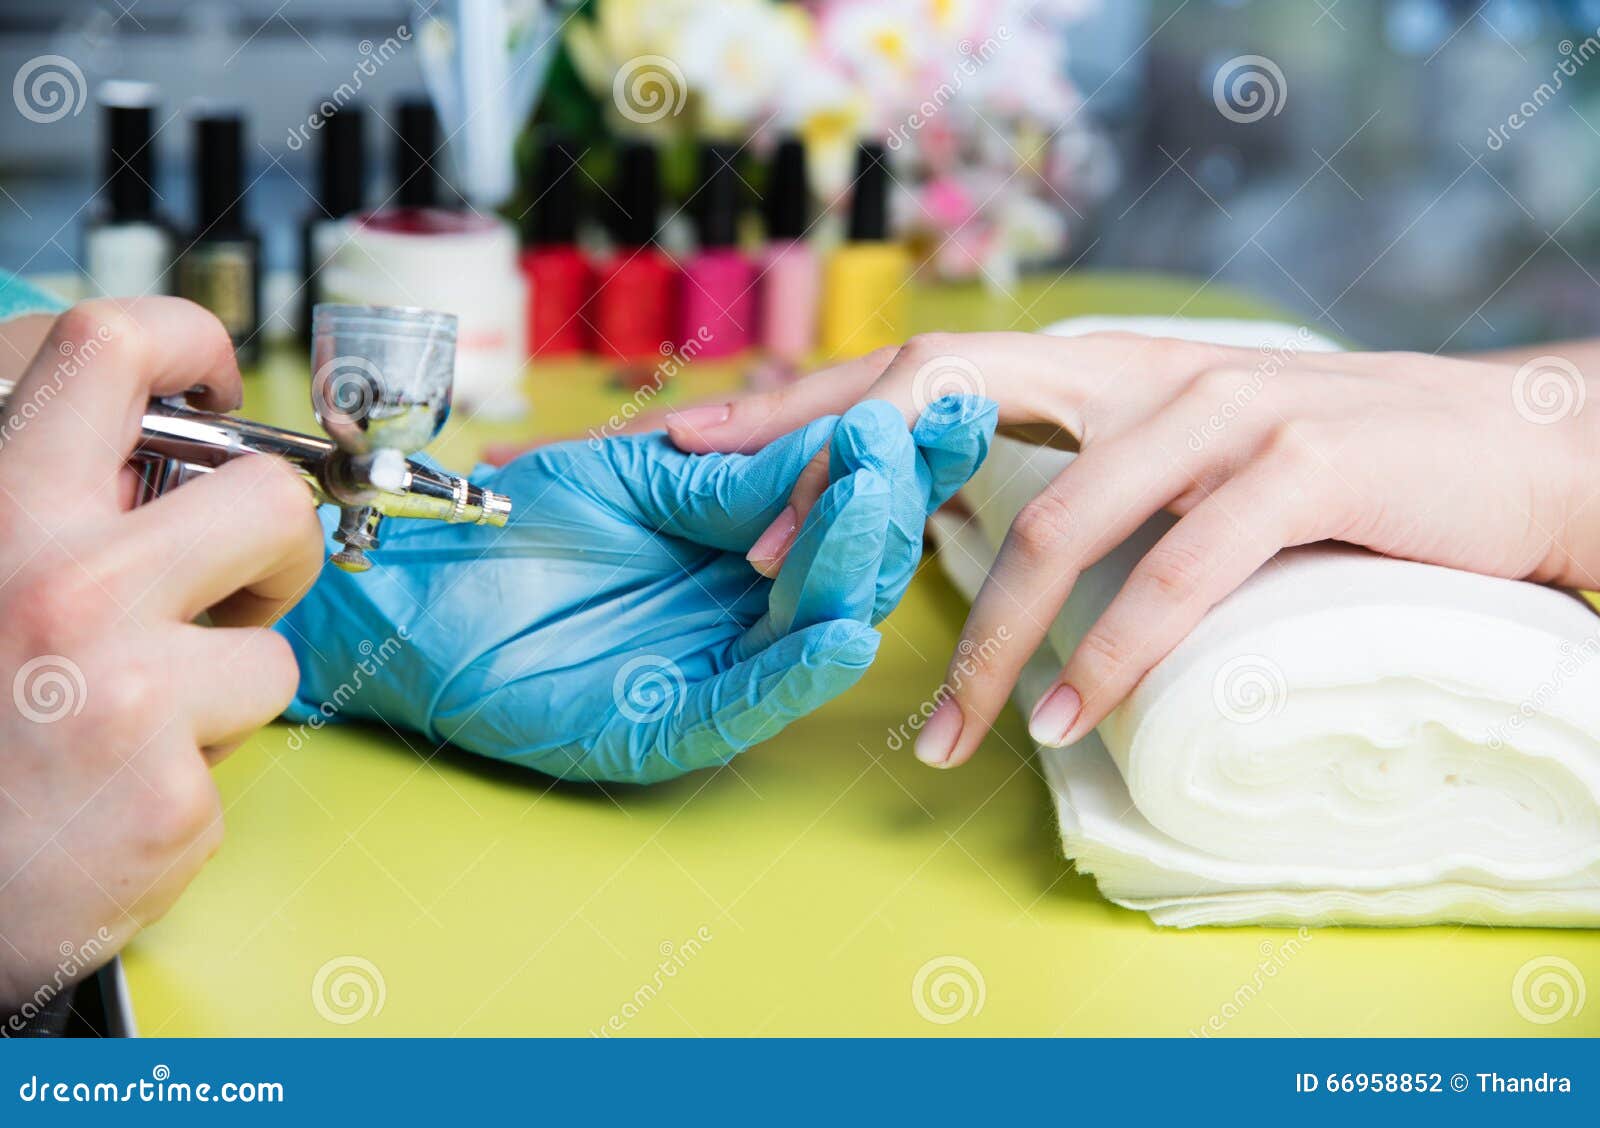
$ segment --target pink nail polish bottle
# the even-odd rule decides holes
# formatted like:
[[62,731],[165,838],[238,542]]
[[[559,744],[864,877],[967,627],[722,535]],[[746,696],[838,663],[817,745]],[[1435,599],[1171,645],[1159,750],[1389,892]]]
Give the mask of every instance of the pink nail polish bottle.
[[802,140],[788,137],[779,145],[771,172],[766,201],[766,245],[759,258],[758,341],[769,362],[790,377],[800,370],[814,351],[820,293],[820,260],[806,238],[809,219],[806,156]]
[[732,164],[735,152],[726,146],[708,145],[701,149],[701,184],[696,198],[699,244],[697,251],[683,265],[678,342],[701,341],[696,355],[708,358],[727,357],[746,350],[755,332],[755,265],[737,246],[739,178]]

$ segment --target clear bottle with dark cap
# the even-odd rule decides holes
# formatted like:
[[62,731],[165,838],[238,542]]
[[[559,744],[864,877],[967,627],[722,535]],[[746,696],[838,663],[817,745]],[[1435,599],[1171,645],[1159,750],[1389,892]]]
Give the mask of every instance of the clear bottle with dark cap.
[[310,347],[312,307],[322,299],[319,275],[348,235],[350,218],[363,204],[366,167],[364,147],[365,113],[360,105],[351,103],[336,109],[332,114],[321,117],[316,200],[302,227],[301,242],[303,276],[300,326],[304,342]]
[[393,142],[392,157],[393,193],[390,200],[392,206],[400,208],[431,208],[439,206],[440,178],[436,165],[440,148],[438,117],[432,104],[426,97],[408,97],[400,102],[397,108],[397,135]]
[[177,292],[213,312],[229,332],[242,367],[255,364],[260,355],[260,239],[245,219],[244,124],[238,112],[202,110],[194,120],[195,154],[196,223],[177,265]]
[[156,157],[153,126],[155,88],[145,83],[110,81],[99,90],[104,132],[101,205],[84,232],[84,263],[89,291],[102,296],[135,297],[168,292],[175,245],[174,232],[155,207]]
[[888,210],[889,171],[884,146],[865,142],[859,148],[851,201],[848,240],[833,253],[826,267],[821,325],[822,346],[829,360],[857,356],[885,346],[903,344],[907,334],[907,303],[911,258],[906,245],[889,237]]

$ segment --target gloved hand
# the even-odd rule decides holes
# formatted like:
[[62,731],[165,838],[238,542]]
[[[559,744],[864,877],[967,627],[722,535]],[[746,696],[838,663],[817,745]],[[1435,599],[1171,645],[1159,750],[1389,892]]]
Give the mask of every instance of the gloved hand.
[[[300,661],[301,684],[288,718],[311,728],[332,720],[372,717],[478,753],[566,778],[650,783],[725,762],[843,692],[857,681],[876,653],[880,635],[870,628],[893,608],[916,570],[926,517],[963,484],[987,454],[998,414],[992,402],[974,397],[947,397],[931,405],[910,433],[899,410],[879,400],[860,403],[841,417],[822,418],[750,455],[684,455],[658,434],[561,444],[532,451],[496,472],[482,467],[474,480],[514,499],[506,529],[400,520],[386,522],[372,570],[355,576],[327,566],[314,588],[280,625]],[[806,520],[776,580],[758,575],[743,555],[783,508],[798,474],[831,438],[828,489]]]

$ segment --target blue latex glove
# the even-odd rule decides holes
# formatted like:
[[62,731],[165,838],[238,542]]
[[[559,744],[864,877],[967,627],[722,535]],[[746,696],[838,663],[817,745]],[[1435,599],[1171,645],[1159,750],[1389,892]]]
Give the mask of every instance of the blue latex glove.
[[[310,593],[279,626],[295,648],[303,678],[289,718],[316,726],[327,720],[370,718],[563,778],[651,783],[724,762],[840,694],[856,682],[875,656],[880,636],[870,626],[892,610],[916,570],[926,517],[961,486],[985,457],[998,415],[994,403],[972,397],[948,397],[930,407],[912,432],[890,404],[868,400],[841,417],[822,418],[750,455],[685,455],[657,434],[545,447],[473,479],[514,499],[506,529],[390,519],[370,571],[356,576],[328,566]],[[830,439],[830,486],[809,514],[777,579],[759,576],[743,556],[784,505],[799,472]]]

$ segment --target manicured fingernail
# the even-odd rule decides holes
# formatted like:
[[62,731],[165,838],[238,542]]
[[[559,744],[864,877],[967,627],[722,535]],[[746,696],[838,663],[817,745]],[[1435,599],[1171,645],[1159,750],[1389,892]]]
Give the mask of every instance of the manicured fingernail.
[[1036,706],[1029,720],[1029,731],[1031,738],[1040,744],[1055,747],[1061,746],[1081,711],[1082,704],[1080,694],[1070,686],[1060,685],[1047,694]]
[[797,514],[794,506],[788,505],[757,540],[747,554],[747,559],[758,572],[769,577],[775,576],[783,556],[793,539],[797,524]]
[[929,766],[943,768],[947,766],[963,728],[963,715],[959,706],[952,700],[947,699],[938,706],[919,732],[914,747],[914,754],[918,760]]
[[680,411],[673,411],[666,416],[666,425],[686,428],[690,430],[713,428],[727,421],[731,413],[731,405],[727,403],[720,403],[687,408]]

